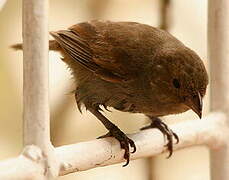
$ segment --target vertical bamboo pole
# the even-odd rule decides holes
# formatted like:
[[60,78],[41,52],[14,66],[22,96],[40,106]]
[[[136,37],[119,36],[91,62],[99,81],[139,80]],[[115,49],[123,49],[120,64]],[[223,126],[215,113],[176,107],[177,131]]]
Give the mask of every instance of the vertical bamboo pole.
[[0,12],[1,10],[4,6],[6,2],[6,0],[0,0]]
[[[208,9],[208,54],[210,62],[211,88],[211,111],[222,110],[229,116],[229,79],[228,81],[229,73],[229,0],[209,0]],[[228,143],[223,147],[219,149],[211,150],[210,154],[211,162],[211,174],[212,180],[229,180],[229,139]]]
[[161,0],[160,11],[160,23],[159,28],[160,28],[166,31],[169,31],[171,27],[171,20],[172,22],[171,14],[172,16],[171,11],[171,2],[172,4],[171,0]]
[[23,104],[24,132],[23,138],[24,142],[24,146],[33,145],[38,146],[42,151],[44,163],[44,168],[46,173],[44,175],[44,179],[49,178],[55,176],[55,168],[53,169],[54,162],[53,149],[50,140],[49,100],[48,73],[48,0],[23,0],[23,53],[24,57],[23,66]]

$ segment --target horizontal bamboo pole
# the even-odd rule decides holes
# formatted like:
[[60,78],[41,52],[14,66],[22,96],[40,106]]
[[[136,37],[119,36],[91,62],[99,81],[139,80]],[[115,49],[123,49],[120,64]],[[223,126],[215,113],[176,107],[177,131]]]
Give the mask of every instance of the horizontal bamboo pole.
[[[118,141],[113,138],[105,138],[69,145],[63,146],[55,148],[55,154],[61,163],[61,167],[59,173],[60,176],[75,172],[82,171],[102,166],[107,166],[113,164],[119,163],[124,161],[123,157],[124,151],[120,149],[120,145]],[[180,142],[174,146],[175,150],[181,149],[192,146],[201,145],[205,145],[213,149],[218,149],[224,146],[226,141],[227,135],[229,131],[228,127],[226,125],[226,116],[221,113],[213,113],[200,120],[195,120],[187,121],[173,125],[171,125],[171,129],[179,135]],[[24,150],[22,154],[19,157],[0,162],[0,179],[20,180],[34,177],[38,173],[45,171],[41,168],[36,168],[38,163],[41,159],[35,155],[39,153],[39,148],[33,146]],[[158,155],[165,151],[164,140],[163,136],[157,129],[150,129],[129,135],[129,137],[133,139],[137,147],[137,151],[133,154],[131,154],[131,160]]]

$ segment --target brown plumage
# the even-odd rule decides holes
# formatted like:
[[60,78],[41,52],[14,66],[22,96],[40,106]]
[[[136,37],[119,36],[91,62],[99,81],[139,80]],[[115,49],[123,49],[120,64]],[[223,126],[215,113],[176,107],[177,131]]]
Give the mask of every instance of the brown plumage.
[[[100,137],[113,136],[119,141],[121,146],[125,151],[124,157],[127,161],[126,166],[129,162],[129,145],[133,148],[135,153],[136,148],[133,141],[126,136],[121,130],[107,119],[100,111],[102,106],[106,108],[111,107],[121,111],[136,113],[142,113],[149,117],[152,121],[151,125],[141,129],[156,127],[166,136],[168,141],[167,146],[171,156],[173,149],[173,135],[178,142],[178,136],[163,123],[158,117],[173,114],[181,113],[191,109],[201,118],[202,106],[202,99],[205,94],[208,81],[208,76],[203,63],[196,53],[188,48],[169,33],[151,26],[133,22],[90,21],[74,25],[67,30],[62,30],[51,33],[55,40],[50,40],[50,50],[59,51],[63,56],[63,60],[71,69],[75,79],[76,85],[75,95],[77,104],[80,110],[83,105],[102,122],[109,131],[107,134]],[[21,49],[21,44],[12,46],[16,49]]]

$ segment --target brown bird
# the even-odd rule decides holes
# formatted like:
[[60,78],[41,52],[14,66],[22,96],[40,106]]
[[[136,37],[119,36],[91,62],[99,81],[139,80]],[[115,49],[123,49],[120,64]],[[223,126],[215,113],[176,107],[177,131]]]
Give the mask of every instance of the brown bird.
[[[62,30],[51,33],[55,40],[49,40],[49,49],[59,51],[63,56],[62,60],[70,67],[74,76],[76,84],[75,97],[80,112],[83,105],[102,122],[108,131],[108,133],[102,137],[112,136],[120,142],[121,148],[125,150],[124,157],[127,161],[124,166],[128,165],[130,156],[129,144],[133,149],[132,153],[136,152],[136,147],[133,141],[129,138],[115,125],[106,118],[101,112],[101,106],[105,108],[112,107],[121,111],[135,113],[143,113],[151,119],[153,123],[141,129],[157,128],[166,136],[168,141],[167,146],[171,156],[173,149],[173,137],[179,142],[178,136],[164,123],[158,118],[162,116],[181,113],[191,109],[201,118],[202,110],[202,99],[205,94],[208,81],[208,76],[203,63],[197,54],[167,32],[147,25],[134,22],[121,22],[101,21],[93,20],[95,21],[85,22],[74,25],[67,30]],[[22,44],[17,44],[12,47],[18,49],[22,49]]]

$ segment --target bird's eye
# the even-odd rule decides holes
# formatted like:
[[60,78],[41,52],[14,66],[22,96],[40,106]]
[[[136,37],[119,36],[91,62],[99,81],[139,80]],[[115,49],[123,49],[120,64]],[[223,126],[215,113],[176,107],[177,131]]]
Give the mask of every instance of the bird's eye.
[[173,79],[173,84],[175,88],[180,88],[180,83],[178,79]]

